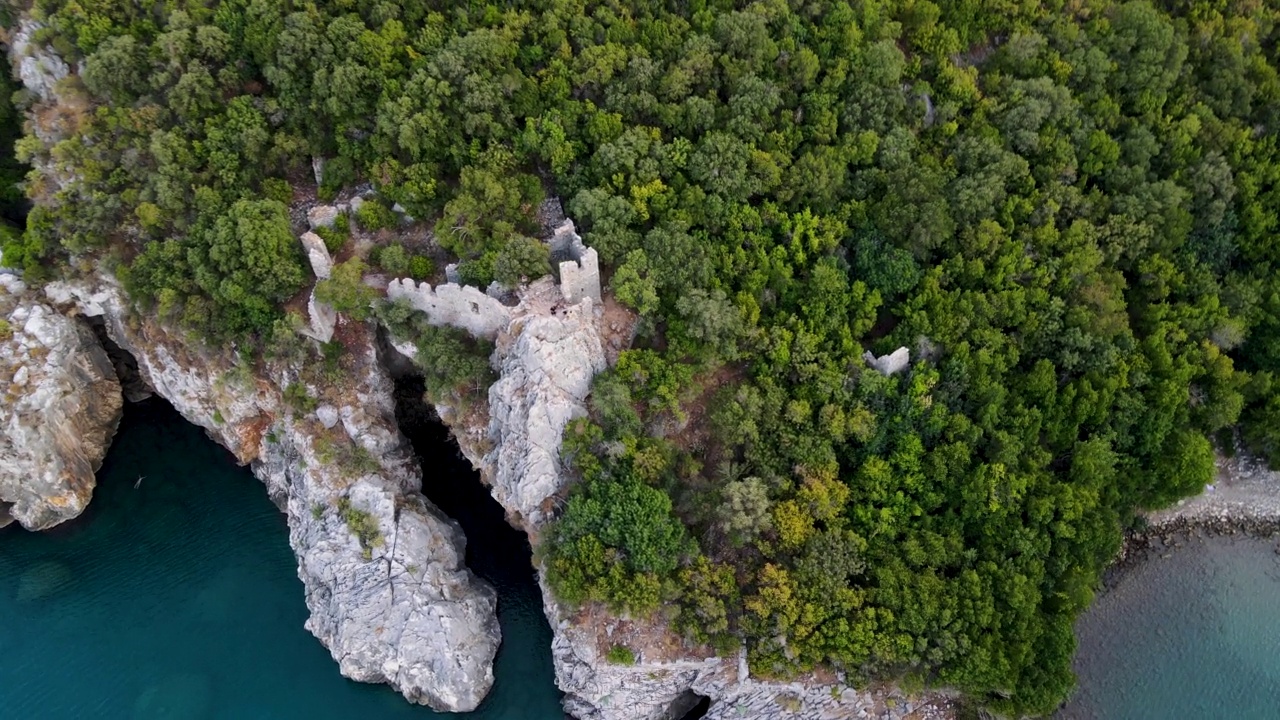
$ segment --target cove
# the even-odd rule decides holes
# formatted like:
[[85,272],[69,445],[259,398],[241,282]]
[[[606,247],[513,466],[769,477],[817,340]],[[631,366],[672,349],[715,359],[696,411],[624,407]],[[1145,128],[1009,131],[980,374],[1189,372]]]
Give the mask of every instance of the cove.
[[468,564],[498,590],[503,643],[496,660],[494,689],[476,712],[459,717],[408,704],[391,689],[344,680],[326,650],[302,627],[307,615],[284,519],[253,475],[161,400],[127,405],[123,422],[100,472],[94,499],[84,516],[46,533],[32,534],[12,525],[0,534],[0,720],[273,720],[474,718],[478,720],[560,720],[564,718],[550,660],[550,630],[543,616],[525,537],[508,526],[469,466],[457,456],[442,427],[427,423],[414,438],[433,498],[458,498],[444,510],[459,520],[468,536]]
[[1056,717],[1075,720],[1219,720],[1272,720],[1280,715],[1280,561],[1276,539],[1258,539],[1240,535],[1185,539],[1181,547],[1163,550],[1122,573],[1077,622],[1078,647],[1075,664],[1079,687]]

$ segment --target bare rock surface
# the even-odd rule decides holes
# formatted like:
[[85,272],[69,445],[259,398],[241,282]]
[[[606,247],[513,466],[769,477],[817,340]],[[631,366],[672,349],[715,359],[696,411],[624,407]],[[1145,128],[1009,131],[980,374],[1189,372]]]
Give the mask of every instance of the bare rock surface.
[[28,530],[44,530],[78,516],[90,502],[95,484],[95,472],[102,463],[121,418],[123,399],[113,365],[85,323],[65,316],[39,300],[17,278],[5,275],[0,292],[0,461],[0,525],[15,520]]
[[[120,289],[107,278],[92,283],[55,283],[45,288],[52,302],[103,318],[110,338],[133,355],[146,382],[190,421],[203,428],[265,482],[271,498],[285,512],[310,615],[306,626],[330,651],[344,675],[355,680],[391,684],[408,699],[444,711],[470,711],[478,705],[493,684],[492,661],[500,641],[493,590],[464,566],[465,540],[459,527],[422,497],[420,469],[394,422],[393,387],[377,358],[371,331],[362,325],[352,329],[348,363],[340,377],[316,380],[287,365],[245,368],[231,349],[202,347],[150,320],[128,317]],[[300,382],[326,411],[324,421],[284,400],[282,389]]]

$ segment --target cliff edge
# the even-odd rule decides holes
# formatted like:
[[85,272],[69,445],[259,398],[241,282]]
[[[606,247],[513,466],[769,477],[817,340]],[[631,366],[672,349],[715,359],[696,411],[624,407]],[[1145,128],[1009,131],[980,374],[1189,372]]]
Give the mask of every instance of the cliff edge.
[[194,343],[151,319],[129,315],[121,292],[110,277],[100,276],[88,282],[50,284],[45,291],[53,303],[103,320],[110,339],[134,357],[145,383],[256,473],[286,516],[310,615],[306,626],[330,651],[344,676],[355,680],[390,684],[410,700],[443,711],[470,711],[478,705],[493,684],[492,661],[500,641],[494,590],[465,568],[465,538],[458,525],[421,497],[421,472],[394,422],[393,385],[379,363],[370,328],[354,323],[347,329],[347,352],[339,373],[308,375],[303,365],[282,361],[249,368],[232,349],[213,349]]
[[121,417],[123,404],[121,389],[111,362],[86,324],[59,313],[38,299],[16,275],[0,275],[0,386],[4,394],[0,414],[0,525],[15,520],[28,530],[44,530],[77,516],[87,507],[95,486],[95,473],[103,461]]

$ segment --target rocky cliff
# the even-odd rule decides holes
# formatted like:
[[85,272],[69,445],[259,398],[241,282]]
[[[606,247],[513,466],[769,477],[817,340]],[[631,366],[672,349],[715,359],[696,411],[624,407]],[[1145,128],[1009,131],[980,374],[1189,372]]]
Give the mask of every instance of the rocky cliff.
[[310,614],[307,627],[329,649],[345,676],[361,681],[389,683],[412,701],[447,711],[474,710],[493,684],[492,661],[500,641],[493,590],[464,568],[465,539],[458,526],[420,496],[421,474],[394,422],[392,386],[379,361],[369,328],[354,324],[348,329],[345,365],[325,377],[303,373],[287,362],[247,368],[231,349],[210,349],[194,343],[151,320],[129,316],[119,288],[107,277],[90,282],[50,284],[45,290],[53,304],[102,319],[110,339],[135,357],[142,379],[185,417],[250,466],[286,515]]
[[[539,570],[545,611],[554,633],[552,648],[558,687],[565,692],[565,710],[581,720],[676,720],[705,697],[712,700],[707,718],[925,718],[950,716],[944,703],[923,703],[891,688],[865,693],[842,685],[835,676],[784,683],[750,679],[744,657],[716,657],[707,649],[688,645],[657,623],[613,617],[600,607],[573,611],[556,602]],[[534,541],[554,514],[555,502],[570,481],[560,462],[561,434],[569,420],[586,415],[592,376],[606,367],[607,352],[627,342],[624,311],[587,300],[568,305],[548,277],[522,290],[519,305],[511,310],[509,323],[498,333],[492,363],[500,375],[488,392],[488,412],[464,416],[447,407],[436,407],[496,499],[503,505],[512,523],[525,530]],[[605,658],[609,646],[622,641],[638,653],[635,665],[613,665]],[[411,354],[413,349],[400,342],[396,348]]]
[[123,400],[113,366],[86,323],[62,315],[38,299],[15,275],[0,275],[0,389],[4,396],[0,408],[0,525],[15,520],[28,530],[43,530],[80,515],[90,500],[95,486],[95,473],[104,458],[121,416]]

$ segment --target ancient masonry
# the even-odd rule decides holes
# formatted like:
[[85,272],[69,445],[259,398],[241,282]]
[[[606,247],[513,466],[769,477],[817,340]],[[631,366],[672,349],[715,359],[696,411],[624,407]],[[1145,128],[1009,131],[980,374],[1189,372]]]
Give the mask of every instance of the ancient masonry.
[[586,247],[581,238],[576,232],[572,220],[565,220],[555,231],[549,242],[552,256],[563,256],[567,254],[570,259],[559,263],[562,295],[567,302],[575,304],[584,297],[589,297],[597,304],[601,302],[601,286],[599,270],[598,255],[595,249]]
[[[474,336],[491,340],[510,322],[513,309],[478,288],[447,282],[434,288],[428,283],[415,283],[411,278],[391,280],[386,291],[392,301],[404,298],[416,309],[426,313],[430,322],[435,325],[447,325],[464,329]],[[601,285],[597,252],[593,249],[586,247],[570,220],[566,220],[555,232],[549,242],[552,255],[572,258],[560,263],[562,297],[568,304],[576,304],[586,298],[597,304],[601,301]]]
[[454,283],[444,283],[433,289],[430,284],[424,282],[416,285],[411,278],[390,280],[387,290],[388,297],[393,301],[405,298],[415,309],[426,313],[432,325],[447,325],[464,329],[476,337],[493,340],[501,329],[507,326],[512,310],[473,286],[460,286]]

